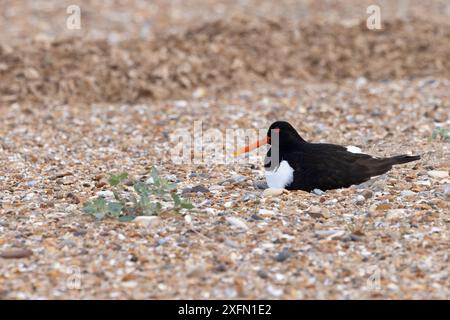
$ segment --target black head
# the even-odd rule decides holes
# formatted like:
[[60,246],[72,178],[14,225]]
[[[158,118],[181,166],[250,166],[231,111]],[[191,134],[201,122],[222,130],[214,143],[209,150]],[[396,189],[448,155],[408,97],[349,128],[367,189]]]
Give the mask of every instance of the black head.
[[280,147],[285,147],[294,146],[304,141],[292,125],[285,121],[277,121],[272,123],[267,132],[268,142],[270,144],[275,141],[273,135],[277,134],[279,139]]
[[[247,153],[266,144],[270,144],[271,148],[275,148],[280,154],[294,150],[301,146],[301,144],[305,142],[300,136],[297,132],[288,122],[282,121],[277,121],[272,124],[269,129],[266,137],[253,143],[246,146],[238,150],[233,154],[237,156],[244,153]],[[270,148],[268,154],[270,157]]]

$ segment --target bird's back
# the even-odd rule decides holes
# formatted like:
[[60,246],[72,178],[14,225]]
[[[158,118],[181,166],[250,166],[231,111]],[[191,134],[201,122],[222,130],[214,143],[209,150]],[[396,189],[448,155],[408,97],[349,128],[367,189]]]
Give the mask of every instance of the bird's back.
[[299,149],[289,153],[282,155],[282,160],[287,160],[294,170],[294,178],[292,183],[286,188],[291,189],[298,189],[310,191],[316,188],[324,190],[348,187],[355,184],[359,184],[368,180],[372,177],[382,174],[390,170],[393,165],[413,161],[421,158],[418,156],[408,156],[404,155],[386,158],[375,158],[369,155],[361,153],[354,153],[347,151],[347,148],[339,145],[318,143],[306,143]]

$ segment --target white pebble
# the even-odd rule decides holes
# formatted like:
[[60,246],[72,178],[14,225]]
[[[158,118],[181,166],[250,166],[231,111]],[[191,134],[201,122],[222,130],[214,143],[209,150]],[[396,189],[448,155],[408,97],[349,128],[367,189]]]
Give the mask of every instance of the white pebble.
[[365,198],[363,195],[357,195],[352,201],[354,204],[359,205],[365,202],[366,199]]
[[231,208],[233,204],[231,201],[229,202],[224,203],[224,207],[227,208]]
[[287,190],[282,188],[268,188],[263,191],[263,197],[269,197],[278,196],[286,192],[287,192]]
[[277,287],[271,286],[273,285],[268,285],[267,289],[268,293],[274,296],[278,297],[282,295],[283,293],[283,289]]
[[265,209],[261,209],[258,211],[259,215],[272,216],[276,214],[273,211]]
[[114,195],[112,191],[100,191],[95,194],[99,197],[102,197],[108,200],[113,199],[114,199]]
[[428,171],[427,173],[430,177],[442,179],[444,178],[448,178],[449,177],[449,173],[446,171],[430,170],[432,171]]
[[248,230],[249,228],[245,222],[241,219],[236,217],[226,217],[226,221],[232,225],[238,228],[245,229],[243,230]]
[[416,193],[410,190],[405,190],[401,191],[400,195],[404,197],[407,197],[416,195]]
[[139,216],[135,218],[133,222],[134,222],[139,225],[145,227],[149,227],[158,225],[161,221],[161,220],[159,217],[155,216]]
[[389,209],[386,215],[386,219],[391,220],[395,220],[405,216],[406,214],[406,210],[404,209]]

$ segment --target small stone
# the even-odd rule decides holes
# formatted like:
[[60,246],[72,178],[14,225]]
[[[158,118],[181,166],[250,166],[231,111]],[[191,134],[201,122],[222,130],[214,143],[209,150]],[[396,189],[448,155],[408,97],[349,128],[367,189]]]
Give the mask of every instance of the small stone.
[[101,188],[107,185],[108,185],[108,181],[105,179],[104,178],[100,179],[100,180],[96,182],[95,186],[97,187],[95,188]]
[[283,293],[283,289],[275,287],[271,285],[268,285],[267,290],[268,293],[274,296],[278,297],[282,295]]
[[216,192],[224,190],[225,187],[223,186],[217,185],[213,185],[209,187],[209,190],[212,191],[216,191]]
[[38,182],[39,181],[31,180],[33,181],[28,181],[27,184],[28,187],[31,187],[37,184]]
[[39,79],[40,76],[38,71],[36,69],[29,67],[31,68],[26,68],[24,71],[24,75],[26,79],[30,80],[34,80]]
[[345,242],[348,241],[361,241],[363,238],[360,236],[355,234],[351,234],[341,239]]
[[103,177],[104,179],[104,175],[102,174],[98,174],[94,176],[93,179],[95,181],[100,181]]
[[68,176],[74,174],[71,172],[62,172],[55,174],[52,178],[52,180],[55,180],[59,178],[64,178],[62,177]]
[[200,88],[195,89],[193,93],[192,92],[192,97],[196,99],[203,98],[206,94],[206,89],[202,87],[198,87]]
[[416,193],[410,190],[404,190],[402,191],[401,191],[400,195],[404,197],[406,197],[415,196],[416,194]]
[[274,260],[278,262],[282,262],[288,259],[292,254],[288,248],[284,248],[283,250],[273,257]]
[[191,172],[193,173],[190,173],[188,177],[191,178],[197,177],[204,178],[209,178],[210,176],[209,174],[205,173],[201,172],[203,173]]
[[52,211],[50,212],[45,214],[45,217],[49,219],[58,219],[66,217],[71,215],[71,212],[65,211],[58,211],[54,212]]
[[75,212],[79,209],[77,205],[75,204],[69,204],[65,209],[66,215],[67,215],[71,213]]
[[265,220],[256,214],[253,214],[251,217],[251,219],[258,221]]
[[256,198],[256,195],[250,193],[246,193],[242,198],[242,201],[246,202],[252,200]]
[[259,181],[255,181],[254,180],[253,185],[255,189],[259,189],[263,190],[268,188],[267,182],[264,180],[257,180]]
[[249,228],[245,222],[241,219],[236,217],[227,217],[225,218],[227,222],[236,227],[244,230],[248,230]]
[[367,79],[364,77],[358,77],[355,81],[355,85],[357,89],[361,89],[363,87],[367,84]]
[[73,248],[77,246],[75,245],[77,245],[75,241],[68,239],[63,239],[62,241],[62,245],[63,247],[66,246],[70,248]]
[[13,248],[4,250],[0,253],[0,257],[6,259],[13,259],[26,258],[32,255],[34,253],[30,250],[25,248]]
[[161,246],[169,242],[169,238],[165,237],[163,238],[156,239],[158,240],[156,242],[158,246]]
[[373,196],[373,192],[371,190],[367,189],[366,189],[362,192],[362,196],[363,195],[365,199],[368,199],[372,197]]
[[441,179],[448,178],[449,176],[449,172],[445,171],[432,170],[427,172],[428,176],[429,176],[433,178]]
[[307,211],[308,213],[315,214],[319,214],[322,210],[322,208],[318,206],[312,206],[308,208]]
[[155,216],[138,216],[132,221],[139,225],[146,228],[150,227],[154,227],[160,224],[161,220],[159,217]]
[[312,191],[312,192],[317,195],[322,195],[326,194],[325,192],[320,189],[317,189],[317,188]]
[[106,190],[108,191],[100,191],[96,193],[96,196],[104,198],[107,200],[113,200],[114,198],[114,193],[112,191]]
[[450,184],[445,184],[443,188],[443,193],[444,199],[449,200],[450,200]]
[[31,201],[34,197],[35,199],[36,194],[34,193],[29,193],[25,196],[24,200],[29,201]]
[[74,176],[70,175],[71,176],[66,176],[62,178],[62,184],[65,185],[70,185],[75,183],[76,182],[76,178]]
[[387,289],[391,291],[398,291],[399,289],[399,287],[393,283],[389,283],[387,286]]
[[246,181],[247,178],[245,176],[239,175],[233,175],[232,177],[227,179],[220,182],[219,181],[219,185],[225,186],[231,184],[238,184],[243,182]]
[[431,182],[428,180],[420,180],[416,182],[416,184],[426,186],[431,186]]
[[215,271],[220,272],[224,272],[228,269],[227,268],[226,264],[222,263],[220,263],[216,265],[215,270]]
[[263,191],[263,197],[273,197],[281,195],[287,191],[286,189],[278,188],[268,188]]
[[319,213],[313,213],[307,212],[309,216],[310,216],[315,219],[318,219],[323,218],[321,214]]
[[78,230],[72,233],[74,234],[72,235],[80,237],[85,235],[87,232],[87,230]]
[[173,175],[168,175],[164,178],[167,178],[165,179],[171,182],[177,182],[179,181],[176,176],[176,175],[171,174]]
[[273,211],[265,209],[259,209],[258,214],[264,216],[272,216],[276,214]]
[[121,285],[126,288],[133,288],[137,287],[138,283],[137,281],[125,281],[127,282],[123,282]]
[[317,230],[316,229],[315,234],[318,238],[323,239],[330,240],[343,237],[345,235],[345,231],[343,230]]
[[231,178],[232,182],[236,183],[240,183],[245,181],[247,178],[245,176],[239,175],[233,175]]
[[401,218],[405,216],[406,214],[406,210],[404,209],[391,209],[387,211],[386,215],[386,219],[389,220],[396,220]]
[[381,203],[383,204],[376,205],[375,210],[378,211],[385,211],[391,209],[391,205],[388,203]]
[[198,185],[191,188],[186,188],[182,190],[182,194],[195,193],[207,193],[211,191],[203,185]]
[[186,108],[188,106],[188,102],[184,100],[179,100],[175,101],[175,107],[180,108]]
[[357,195],[354,199],[353,197],[352,203],[356,205],[360,205],[364,203],[366,199],[363,195]]
[[269,276],[268,272],[267,272],[263,270],[259,270],[257,273],[259,277],[263,279],[267,279]]
[[79,197],[75,194],[73,192],[69,192],[68,194],[67,192],[66,198],[71,199],[71,202],[75,204],[79,204],[81,201],[80,197]]

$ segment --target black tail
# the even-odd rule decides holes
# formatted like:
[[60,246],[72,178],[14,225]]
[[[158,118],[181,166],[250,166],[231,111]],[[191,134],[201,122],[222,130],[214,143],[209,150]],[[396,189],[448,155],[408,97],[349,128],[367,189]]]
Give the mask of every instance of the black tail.
[[369,176],[375,176],[380,175],[390,170],[392,167],[394,165],[411,162],[412,161],[419,160],[421,156],[414,156],[401,155],[392,157],[380,159],[374,158],[369,159],[370,163],[366,164],[369,169]]
[[389,158],[391,160],[391,164],[393,165],[407,163],[413,161],[419,160],[420,158],[420,156],[414,156],[401,155],[397,156]]

